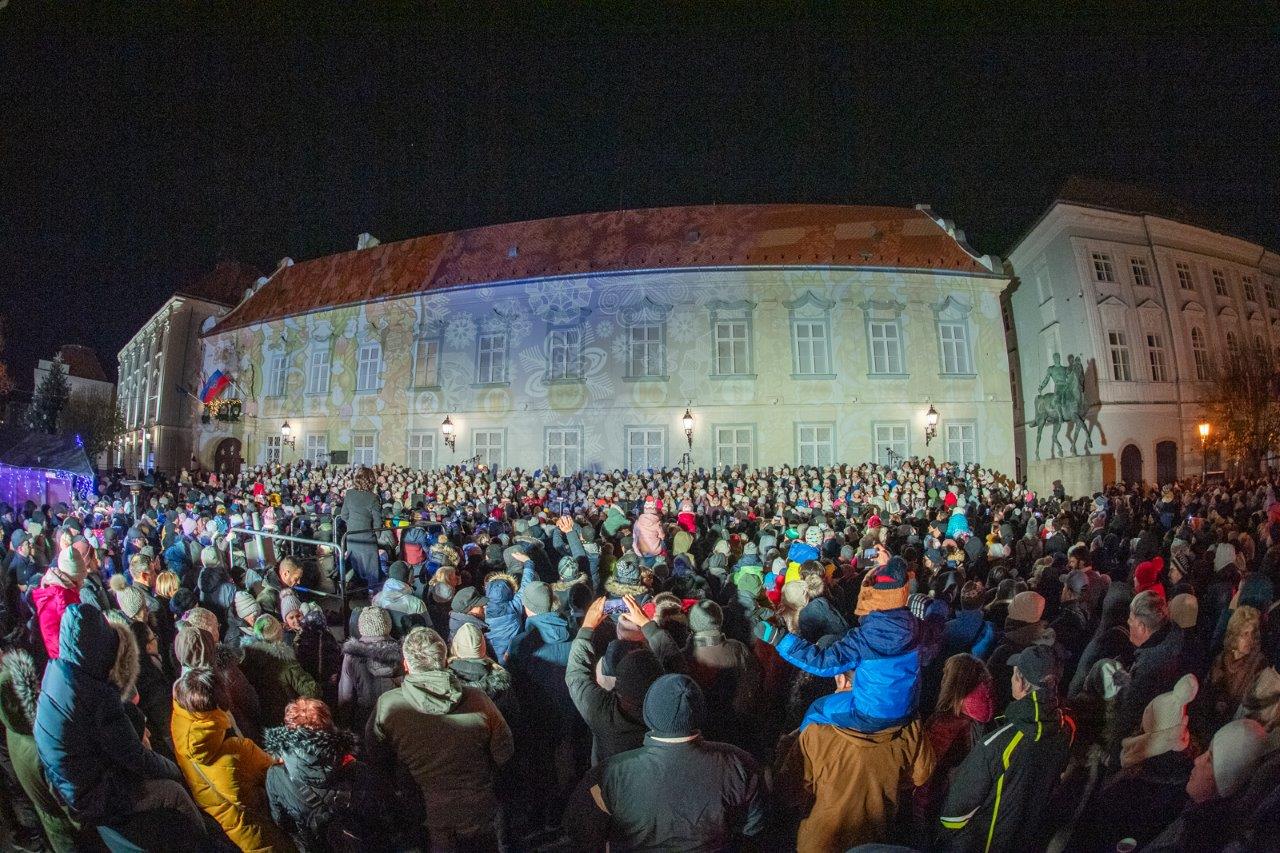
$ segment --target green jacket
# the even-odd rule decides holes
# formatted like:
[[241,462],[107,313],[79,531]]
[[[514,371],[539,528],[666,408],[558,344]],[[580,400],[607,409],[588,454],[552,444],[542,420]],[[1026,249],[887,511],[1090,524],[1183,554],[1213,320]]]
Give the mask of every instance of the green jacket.
[[23,790],[33,804],[50,845],[58,853],[74,851],[84,839],[77,824],[71,820],[47,781],[39,759],[33,731],[39,683],[33,660],[26,651],[14,650],[6,654],[0,667],[0,718],[14,771]]
[[295,699],[302,697],[316,698],[320,696],[318,685],[297,660],[293,649],[284,643],[270,643],[258,641],[250,643],[242,647],[244,655],[240,668],[258,696],[262,717],[261,723],[264,728],[282,724],[286,706]]
[[402,685],[381,695],[367,725],[365,741],[369,749],[371,763],[380,766],[392,778],[397,764],[410,774],[419,787],[425,805],[426,823],[431,830],[466,830],[491,825],[496,812],[494,785],[497,768],[506,763],[515,751],[513,737],[507,722],[489,697],[480,689],[462,686],[454,674],[446,670],[407,674]]

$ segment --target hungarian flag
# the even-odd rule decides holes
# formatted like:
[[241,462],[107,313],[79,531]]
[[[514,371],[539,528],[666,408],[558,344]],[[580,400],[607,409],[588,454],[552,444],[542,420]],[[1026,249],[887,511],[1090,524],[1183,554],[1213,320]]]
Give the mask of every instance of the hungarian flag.
[[225,374],[220,370],[216,370],[209,377],[202,388],[200,398],[203,403],[208,403],[215,399],[231,382],[230,377]]

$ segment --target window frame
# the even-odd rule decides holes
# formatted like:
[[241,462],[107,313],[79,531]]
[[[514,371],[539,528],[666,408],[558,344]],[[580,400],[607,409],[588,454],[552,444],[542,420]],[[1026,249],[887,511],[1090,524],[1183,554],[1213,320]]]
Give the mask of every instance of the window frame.
[[1157,331],[1148,331],[1144,333],[1148,357],[1148,364],[1153,382],[1167,382],[1172,381],[1168,368],[1168,362],[1165,356],[1165,350],[1161,334]]
[[274,464],[281,464],[283,457],[283,436],[279,435],[267,435],[264,440],[262,451],[263,464],[269,465]]
[[1130,266],[1135,286],[1148,287],[1154,287],[1149,266],[1144,258],[1136,257],[1130,257]]
[[[803,467],[826,467],[833,464],[836,457],[836,433],[835,422],[827,421],[825,422],[798,422],[794,424],[795,457],[797,465]],[[816,436],[816,430],[828,430],[829,438],[825,441],[828,461],[820,461],[820,451],[824,442],[820,441]],[[812,459],[806,461],[805,454],[806,447],[814,448],[814,455]],[[807,430],[813,430],[815,434],[812,438],[805,440],[803,432]]]
[[1109,253],[1098,251],[1091,251],[1091,257],[1095,282],[1114,284],[1116,280],[1113,258]]
[[484,460],[477,459],[477,464],[487,464],[491,469],[500,471],[506,468],[507,431],[505,427],[479,427],[471,429],[472,456],[478,458],[481,454],[480,435],[498,435],[500,444],[496,445],[501,457],[495,466],[489,454],[494,450],[494,445],[486,443],[483,451],[486,455]]
[[1183,261],[1175,261],[1175,271],[1179,284],[1180,290],[1191,291],[1195,291],[1195,280],[1193,271],[1190,263]]
[[[307,350],[306,385],[305,394],[310,395],[321,395],[328,394],[331,388],[332,364],[332,348],[326,343],[314,345]],[[317,356],[324,356],[324,364],[323,387],[316,387],[320,384],[316,380],[316,362]]]
[[[973,464],[980,464],[979,444],[977,422],[973,419],[949,419],[944,423],[942,432],[944,451],[947,457],[947,461],[966,466]],[[955,458],[952,452],[952,446],[957,443],[963,444],[971,442],[973,458],[967,460]],[[962,437],[954,438],[951,433],[953,429],[963,430],[967,428],[971,431],[971,436],[967,438]]]
[[[971,376],[975,374],[969,337],[969,324],[967,318],[960,319],[939,317],[937,325],[941,364],[941,374],[945,376]],[[948,341],[944,336],[943,329],[959,329],[962,338]],[[948,370],[948,344],[951,344],[951,355],[956,363]]]
[[[412,388],[420,390],[440,387],[441,362],[444,346],[443,335],[421,332],[413,337],[412,366]],[[434,367],[431,376],[424,376],[422,347],[434,345]]]
[[901,429],[903,433],[902,446],[905,452],[901,454],[903,459],[910,458],[911,432],[911,425],[909,420],[890,420],[888,421],[873,421],[871,425],[872,439],[872,457],[878,464],[889,465],[888,457],[884,451],[886,447],[897,443],[897,439],[882,441],[879,434],[882,429]]
[[[624,379],[633,380],[664,380],[668,378],[666,367],[666,320],[651,321],[646,320],[625,324],[627,339],[627,354]],[[637,341],[636,334],[637,330],[656,330],[656,340]],[[645,369],[637,373],[636,368],[638,346],[644,347],[645,351],[642,363]],[[657,348],[655,353],[649,354],[650,347]],[[650,372],[649,367],[654,367],[655,372]]]
[[1197,381],[1211,381],[1213,371],[1212,360],[1204,330],[1198,326],[1192,325],[1189,331],[1191,346]]
[[322,454],[325,458],[322,463],[327,464],[328,458],[330,454],[329,445],[329,432],[322,431],[318,432],[309,432],[304,434],[304,458],[312,463],[313,467],[323,464],[316,459],[315,449],[312,445],[316,443],[313,439],[320,439],[323,446]]
[[[544,427],[544,445],[545,453],[544,463],[548,469],[554,466],[561,476],[567,476],[583,469],[584,429],[577,425],[560,425]],[[577,465],[570,468],[565,451],[571,451],[577,455]],[[558,448],[561,454],[563,465],[559,464],[552,456],[553,447]],[[566,443],[562,440],[567,434],[575,437],[573,443]],[[553,444],[553,435],[558,433],[561,440]]]
[[[734,302],[716,301],[709,303],[710,319],[710,368],[710,379],[755,378],[754,366],[753,319],[755,303],[745,300]],[[731,353],[730,371],[722,370],[720,351],[722,343],[728,343],[731,348],[740,343],[742,347],[742,363],[739,363],[737,353]],[[743,327],[740,341],[736,336],[722,342],[721,330],[739,325]]]
[[274,347],[268,350],[266,376],[267,384],[264,390],[264,396],[268,398],[281,398],[287,396],[288,376],[288,354],[282,347]]
[[[665,425],[628,425],[624,427],[624,443],[625,465],[628,470],[634,472],[640,471],[659,470],[666,468],[667,464],[669,448],[669,430]],[[659,439],[659,445],[642,445],[646,453],[656,452],[660,455],[659,464],[639,468],[632,465],[634,452],[636,448],[632,443],[632,435],[639,432],[656,433]]]
[[1131,350],[1127,342],[1127,335],[1124,329],[1108,329],[1107,333],[1109,360],[1111,365],[1110,378],[1114,381],[1133,381]]
[[[351,431],[349,455],[349,464],[354,466],[359,465],[371,467],[377,464],[378,454],[379,435],[377,431],[365,430]],[[357,440],[372,439],[372,444],[368,447],[357,447]],[[371,459],[366,461],[362,455],[367,450],[371,455]]]
[[[487,386],[506,385],[510,383],[508,372],[510,341],[508,330],[504,329],[483,331],[477,336],[475,370],[475,384],[479,386]],[[501,338],[501,348],[485,347],[486,339]],[[489,358],[487,375],[482,372],[483,359],[487,353]],[[499,367],[500,372],[495,379],[495,370]]]
[[1230,298],[1230,293],[1229,286],[1226,274],[1224,270],[1217,268],[1211,268],[1211,275],[1215,296],[1226,298]]
[[[407,432],[405,446],[406,450],[405,457],[406,466],[413,470],[431,470],[437,467],[436,455],[437,451],[436,442],[437,431],[430,429],[412,429]],[[429,450],[430,466],[424,466],[422,462],[424,450]],[[416,466],[412,460],[412,454],[417,454],[418,460]],[[417,447],[412,446],[415,438],[420,439]],[[425,438],[427,447],[422,446]]]
[[[563,326],[549,329],[546,336],[546,355],[545,378],[548,383],[581,380],[583,371],[582,346],[582,332],[580,327]],[[557,364],[557,354],[559,354],[562,364]]]
[[[355,382],[354,393],[359,394],[375,394],[381,391],[385,364],[385,348],[380,340],[371,338],[360,341],[356,348]],[[366,386],[365,364],[373,364],[372,386]],[[366,348],[376,348],[376,359],[370,361],[364,357]]]
[[1257,295],[1257,285],[1255,277],[1251,274],[1245,274],[1240,277],[1242,291],[1245,301],[1260,304]]
[[[787,307],[791,350],[791,375],[793,379],[831,379],[835,377],[834,354],[831,315],[835,302],[821,298],[811,290],[806,290],[799,298],[783,304]],[[808,358],[804,358],[802,351],[802,342],[808,346]],[[802,339],[801,326],[808,330]],[[821,360],[817,357],[821,348]]]
[[[755,464],[757,444],[757,431],[755,423],[729,423],[727,424],[714,424],[712,429],[713,446],[712,450],[713,468],[718,469],[726,467],[754,468]],[[725,463],[721,458],[721,450],[733,448],[734,461]],[[722,440],[722,431],[731,431],[733,434],[729,443]],[[746,461],[739,461],[738,453],[745,446],[748,458]],[[747,437],[745,445],[741,443],[740,438],[745,431]]]

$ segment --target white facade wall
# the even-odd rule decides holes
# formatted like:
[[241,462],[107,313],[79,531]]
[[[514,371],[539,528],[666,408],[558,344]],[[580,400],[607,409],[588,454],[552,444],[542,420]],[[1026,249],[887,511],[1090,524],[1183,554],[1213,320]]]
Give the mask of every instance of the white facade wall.
[[[1010,416],[1011,398],[999,299],[1008,279],[998,275],[827,268],[681,270],[547,278],[433,292],[399,300],[344,307],[216,334],[205,339],[204,372],[229,371],[247,395],[243,423],[201,425],[200,460],[210,465],[223,441],[241,441],[240,453],[249,464],[301,458],[310,451],[347,451],[349,460],[447,466],[472,458],[531,469],[568,459],[568,467],[608,470],[636,465],[641,458],[656,466],[677,466],[687,448],[680,420],[687,406],[696,418],[691,464],[774,466],[802,461],[860,461],[880,457],[891,440],[905,454],[957,454],[1011,473],[1014,447]],[[652,366],[639,369],[632,328],[648,327],[657,345]],[[926,449],[923,418],[931,403],[940,412],[939,437]],[[444,449],[440,426],[447,414],[458,429],[456,453]],[[287,419],[297,440],[296,449],[279,446],[280,425]],[[424,356],[436,362],[425,370],[415,366]],[[940,344],[959,335],[961,347]],[[494,334],[506,341],[493,352]],[[652,439],[653,453],[639,452]]]
[[[1198,372],[1192,331],[1204,341],[1204,358],[1215,360],[1231,345],[1263,346],[1272,354],[1280,351],[1280,258],[1256,244],[1154,216],[1124,213],[1058,202],[1011,252],[1008,261],[1015,279],[1008,298],[1014,334],[1009,337],[1010,361],[1017,366],[1015,413],[1019,462],[1037,458],[1035,430],[1026,427],[1034,418],[1035,394],[1055,352],[1084,356],[1093,452],[1115,454],[1117,478],[1126,460],[1135,467],[1140,453],[1142,479],[1153,482],[1200,473],[1202,462],[1197,428],[1202,413],[1198,403],[1209,387]],[[1157,469],[1158,444],[1173,442],[1177,448]],[[1040,456],[1050,456],[1049,429],[1041,439]],[[1128,371],[1123,360],[1121,343],[1128,346]]]

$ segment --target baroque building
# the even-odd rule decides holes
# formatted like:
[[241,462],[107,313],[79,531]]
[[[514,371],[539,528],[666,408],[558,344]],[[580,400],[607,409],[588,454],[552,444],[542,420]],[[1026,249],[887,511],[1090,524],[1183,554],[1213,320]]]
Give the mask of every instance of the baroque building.
[[[359,249],[282,266],[203,335],[203,376],[230,375],[239,418],[210,418],[198,427],[198,457],[206,466],[297,460],[441,466],[471,460],[501,467],[595,469],[741,465],[823,464],[926,453],[1012,472],[1011,390],[999,298],[1008,281],[1001,260],[972,252],[959,230],[927,209],[813,205],[728,205],[618,211],[484,227],[381,244],[363,234]],[[926,412],[937,411],[936,436],[926,448]],[[691,450],[681,421],[686,409],[693,417]],[[447,448],[442,425],[447,416],[456,448]]]
[[[1129,482],[1163,483],[1218,467],[1217,459],[1202,459],[1198,426],[1202,419],[1200,402],[1211,389],[1215,366],[1225,354],[1260,353],[1280,357],[1280,256],[1257,243],[1218,231],[1179,203],[1139,188],[1074,178],[1066,183],[1048,209],[1009,253],[1008,265],[1015,277],[1008,298],[1010,364],[1014,365],[1015,425],[1019,463],[1051,456],[1051,427],[1045,427],[1037,450],[1036,399],[1056,352],[1063,364],[1077,355],[1083,372],[1085,424],[1095,454],[1111,454],[1115,463],[1109,476]],[[1084,451],[1084,435],[1076,435],[1075,450]],[[1064,428],[1064,446],[1073,436]]]

